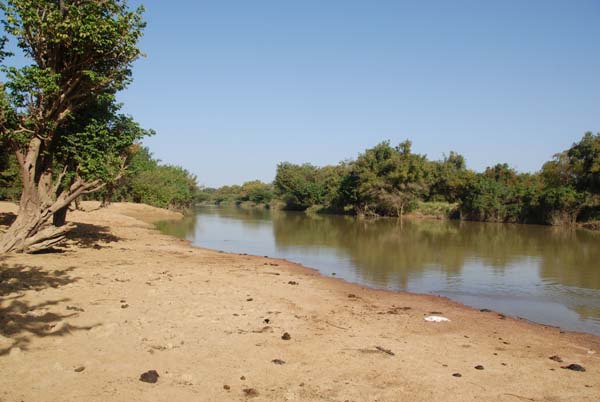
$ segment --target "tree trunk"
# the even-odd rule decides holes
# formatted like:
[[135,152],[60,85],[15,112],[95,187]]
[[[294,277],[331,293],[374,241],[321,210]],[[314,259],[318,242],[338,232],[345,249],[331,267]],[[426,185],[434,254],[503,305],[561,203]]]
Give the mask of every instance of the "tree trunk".
[[67,233],[75,226],[66,224],[66,215],[70,204],[82,195],[96,190],[101,187],[101,182],[97,180],[90,182],[86,182],[77,177],[71,181],[70,185],[62,182],[66,171],[54,178],[52,171],[52,160],[45,156],[39,157],[42,149],[42,141],[36,137],[30,141],[25,151],[17,150],[16,155],[20,166],[23,190],[20,201],[17,219],[0,238],[0,254],[11,252],[37,252],[54,246],[65,240]]
[[112,200],[114,189],[113,185],[107,185],[106,187],[106,191],[103,196],[100,208],[104,208],[109,206]]
[[23,200],[17,217],[15,221],[0,239],[0,254],[11,252],[34,252],[43,250],[54,246],[64,241],[66,235],[74,226],[65,224],[59,227],[50,224],[54,215],[49,208],[41,209],[34,208],[35,204],[30,202],[25,202],[25,209],[23,206]]

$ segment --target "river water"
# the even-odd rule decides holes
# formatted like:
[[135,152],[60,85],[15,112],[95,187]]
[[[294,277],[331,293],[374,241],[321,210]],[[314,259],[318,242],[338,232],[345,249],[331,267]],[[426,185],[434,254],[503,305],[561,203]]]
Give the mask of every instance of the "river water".
[[375,288],[441,295],[474,307],[491,309],[537,322],[600,335],[600,233],[535,225],[520,225],[449,221],[381,219],[369,220],[333,215],[309,215],[297,212],[208,207],[197,207],[195,213],[178,222],[165,222],[157,224],[163,232],[190,240],[197,246],[224,251],[282,258],[318,269],[321,273]]

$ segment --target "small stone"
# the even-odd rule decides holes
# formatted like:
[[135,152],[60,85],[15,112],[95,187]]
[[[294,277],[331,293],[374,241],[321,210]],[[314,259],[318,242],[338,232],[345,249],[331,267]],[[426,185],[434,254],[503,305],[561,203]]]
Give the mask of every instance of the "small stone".
[[228,391],[232,388],[228,385],[227,384],[223,385],[223,389]]
[[258,391],[256,389],[252,388],[246,388],[242,390],[244,391],[245,396],[250,397],[255,397],[259,395]]
[[482,308],[484,309],[480,309],[480,312],[484,312],[486,313],[491,312],[491,310],[486,308]]
[[22,350],[18,347],[14,347],[10,349],[9,354],[12,358],[18,358],[22,356]]
[[552,355],[554,356],[549,357],[549,359],[557,362],[562,363],[563,361],[561,357],[557,355]]
[[461,377],[463,376],[459,373],[453,373],[452,376],[455,377]]
[[246,299],[247,302],[249,302],[253,301],[253,298],[250,298]]
[[374,347],[379,351],[383,353],[387,354],[391,356],[395,356],[395,352],[394,354],[390,349],[386,349],[386,348],[379,346]]
[[159,375],[156,370],[149,370],[141,375],[139,380],[143,382],[150,383],[156,383],[158,380]]
[[348,298],[355,298],[358,297],[354,294],[348,294]]
[[578,364],[571,364],[567,366],[561,366],[561,368],[579,372],[585,372],[586,370],[584,367]]
[[121,307],[123,309],[125,309],[129,307],[129,305],[127,304],[122,304]]
[[74,369],[74,371],[78,373],[82,372],[86,369],[85,368],[84,366],[80,366]]
[[286,332],[282,335],[281,339],[284,340],[291,340],[291,335],[287,332]]
[[476,370],[484,370],[484,366],[480,365],[478,365],[474,367]]
[[247,379],[246,378],[245,376],[241,376],[240,379],[241,380],[243,381]]
[[273,359],[272,362],[273,363],[277,365],[284,365],[286,362],[280,359]]

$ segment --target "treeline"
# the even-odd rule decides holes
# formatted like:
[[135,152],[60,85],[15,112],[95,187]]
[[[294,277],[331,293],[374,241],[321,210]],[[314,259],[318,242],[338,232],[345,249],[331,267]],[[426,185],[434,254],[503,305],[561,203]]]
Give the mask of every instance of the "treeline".
[[[131,202],[142,203],[158,207],[179,210],[183,210],[191,207],[202,198],[196,182],[196,177],[186,170],[178,166],[163,164],[157,159],[153,157],[148,148],[135,144],[128,150],[121,174],[112,179],[107,180],[105,186],[95,193],[85,196],[88,199],[100,200],[104,206],[112,202]],[[14,156],[3,147],[0,153],[0,200],[18,201],[22,189],[18,167]]]
[[467,168],[464,157],[454,152],[437,161],[431,161],[426,156],[412,152],[410,140],[393,147],[389,142],[383,142],[361,153],[355,160],[343,162],[334,166],[317,167],[310,164],[279,163],[273,185],[255,181],[239,186],[228,186],[204,192],[204,200],[219,204],[251,201],[257,204],[273,204],[274,200],[281,202],[285,209],[298,210],[312,209],[325,212],[346,213],[367,216],[400,216],[412,212],[471,220],[522,223],[568,224],[600,220],[600,135],[589,132],[569,149],[557,154],[536,173],[519,173],[505,164],[497,164],[479,173]]
[[270,207],[274,199],[274,189],[272,184],[263,183],[257,180],[238,185],[224,186],[217,189],[213,188],[204,188],[200,191],[199,200],[205,203],[212,203],[223,206],[235,205],[239,206],[256,207]]

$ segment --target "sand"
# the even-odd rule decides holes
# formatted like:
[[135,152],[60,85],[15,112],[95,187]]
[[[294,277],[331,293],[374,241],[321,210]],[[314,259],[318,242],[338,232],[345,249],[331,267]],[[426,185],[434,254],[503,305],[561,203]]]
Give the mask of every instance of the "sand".
[[[88,212],[73,212],[68,218],[79,225],[68,245],[58,253],[0,256],[0,401],[362,401],[600,401],[600,337],[575,333],[467,307],[444,298],[373,290],[324,276],[311,269],[277,259],[224,253],[191,247],[187,242],[161,234],[148,222],[180,218],[178,214],[142,205],[118,204],[99,210],[96,204],[83,203]],[[0,224],[6,224],[16,206],[0,202]],[[158,375],[156,383],[140,382],[140,374],[154,369]],[[424,317],[434,314],[446,317],[450,322],[425,322]],[[585,367],[585,373],[560,368],[575,363]],[[549,359],[556,354],[563,363]]]

